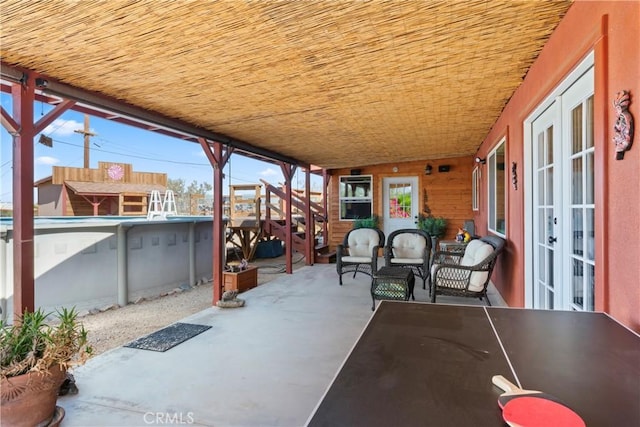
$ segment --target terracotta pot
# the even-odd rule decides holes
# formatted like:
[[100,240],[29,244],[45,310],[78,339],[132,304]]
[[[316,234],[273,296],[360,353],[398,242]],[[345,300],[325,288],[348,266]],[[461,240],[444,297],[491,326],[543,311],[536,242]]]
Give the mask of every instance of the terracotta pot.
[[[60,411],[56,411],[56,404],[59,388],[65,378],[65,373],[56,365],[50,369],[49,373],[29,373],[1,380],[1,398],[0,417],[3,426],[50,426],[53,420],[60,422]],[[61,415],[64,416],[64,410]]]

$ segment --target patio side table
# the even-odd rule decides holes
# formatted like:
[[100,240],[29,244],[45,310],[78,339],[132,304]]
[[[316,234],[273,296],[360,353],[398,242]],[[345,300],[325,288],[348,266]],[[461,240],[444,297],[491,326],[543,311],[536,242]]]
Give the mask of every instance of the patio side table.
[[411,268],[397,267],[383,267],[374,273],[371,287],[372,305],[372,311],[375,310],[375,299],[381,300],[383,299],[390,300],[399,300],[408,301],[410,296],[415,301],[414,292],[413,294],[415,281],[413,272]]

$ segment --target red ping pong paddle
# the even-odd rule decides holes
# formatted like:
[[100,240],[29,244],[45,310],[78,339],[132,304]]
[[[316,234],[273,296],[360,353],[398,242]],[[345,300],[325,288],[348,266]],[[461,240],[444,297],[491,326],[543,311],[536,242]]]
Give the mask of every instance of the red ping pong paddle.
[[586,425],[579,415],[567,407],[556,402],[537,397],[530,396],[518,397],[507,402],[503,409],[503,419],[510,427],[586,427]]
[[502,376],[497,375],[492,378],[493,383],[505,392],[499,397],[498,402],[503,411],[503,418],[507,424],[513,427],[544,427],[549,426],[584,427],[585,423],[575,412],[566,406],[557,398],[541,391],[521,389]]

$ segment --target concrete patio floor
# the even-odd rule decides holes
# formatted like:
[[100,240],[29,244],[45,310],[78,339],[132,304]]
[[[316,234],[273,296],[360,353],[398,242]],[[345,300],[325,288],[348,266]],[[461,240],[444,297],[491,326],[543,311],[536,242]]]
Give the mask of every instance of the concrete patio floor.
[[[77,395],[60,397],[57,403],[67,411],[61,426],[139,426],[160,425],[297,427],[305,424],[372,315],[369,277],[363,274],[344,276],[344,286],[338,286],[335,264],[304,267],[287,276],[280,277],[240,295],[246,302],[246,307],[237,309],[209,308],[186,318],[180,322],[210,325],[210,329],[163,353],[122,347],[103,353],[73,371],[79,391]],[[478,299],[447,297],[438,297],[438,303],[483,305]],[[428,296],[418,278],[415,291],[416,302],[427,303]],[[489,296],[493,306],[506,305],[491,286]]]

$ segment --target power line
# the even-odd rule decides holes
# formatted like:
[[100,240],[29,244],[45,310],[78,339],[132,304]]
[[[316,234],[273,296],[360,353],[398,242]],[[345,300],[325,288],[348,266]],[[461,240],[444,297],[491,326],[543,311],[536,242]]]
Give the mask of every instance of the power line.
[[[131,154],[122,153],[103,149],[99,148],[93,148],[93,150],[98,151],[105,153],[119,155],[147,160],[176,164],[180,164],[196,166],[205,166],[210,167],[210,164],[206,163],[184,162],[177,161],[173,160],[162,159]],[[54,142],[65,145],[68,145],[76,147],[84,147],[81,145],[58,140],[54,140]]]

